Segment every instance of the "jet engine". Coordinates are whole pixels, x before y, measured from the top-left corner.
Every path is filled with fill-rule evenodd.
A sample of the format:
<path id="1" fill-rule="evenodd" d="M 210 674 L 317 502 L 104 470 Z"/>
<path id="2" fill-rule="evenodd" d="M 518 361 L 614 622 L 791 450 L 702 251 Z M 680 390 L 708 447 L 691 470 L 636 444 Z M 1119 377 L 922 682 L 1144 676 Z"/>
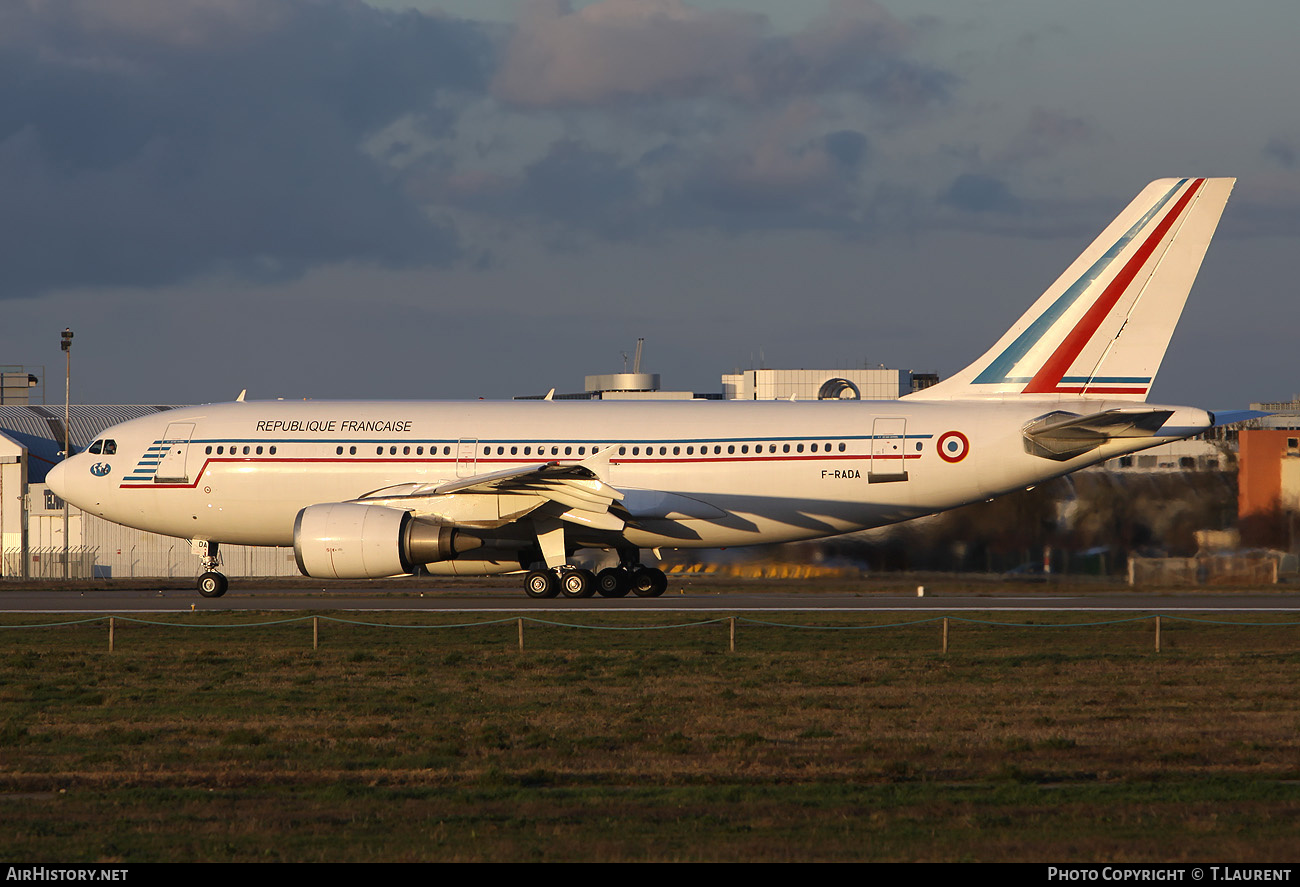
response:
<path id="1" fill-rule="evenodd" d="M 298 513 L 294 528 L 294 550 L 298 567 L 304 575 L 316 578 L 377 578 L 409 574 L 419 565 L 450 560 L 483 544 L 482 540 L 455 528 L 422 520 L 403 510 L 385 506 L 354 503 L 334 503 L 309 506 Z"/>

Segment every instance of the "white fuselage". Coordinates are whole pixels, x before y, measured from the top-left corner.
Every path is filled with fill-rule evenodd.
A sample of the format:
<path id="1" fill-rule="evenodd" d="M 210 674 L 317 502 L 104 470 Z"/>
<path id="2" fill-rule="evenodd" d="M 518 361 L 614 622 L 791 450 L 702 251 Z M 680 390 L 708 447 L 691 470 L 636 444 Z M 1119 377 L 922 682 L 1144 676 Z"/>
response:
<path id="1" fill-rule="evenodd" d="M 81 453 L 56 466 L 48 480 L 55 491 L 86 511 L 128 526 L 184 538 L 253 545 L 292 546 L 295 518 L 306 506 L 352 500 L 393 485 L 439 483 L 542 462 L 579 463 L 600 452 L 605 483 L 623 492 L 628 519 L 619 543 L 639 547 L 716 547 L 818 538 L 896 522 L 1020 489 L 1111 457 L 1200 432 L 1214 421 L 1206 411 L 1179 407 L 1157 436 L 1116 440 L 1066 462 L 1027 453 L 1022 430 L 1033 420 L 1056 409 L 1084 414 L 1122 405 L 1093 401 L 879 402 L 289 402 L 227 403 L 176 410 L 124 423 L 102 433 L 115 452 Z M 450 519 L 485 525 L 482 496 L 475 504 L 445 500 Z M 608 546 L 610 535 L 575 527 L 574 539 L 585 546 Z"/>

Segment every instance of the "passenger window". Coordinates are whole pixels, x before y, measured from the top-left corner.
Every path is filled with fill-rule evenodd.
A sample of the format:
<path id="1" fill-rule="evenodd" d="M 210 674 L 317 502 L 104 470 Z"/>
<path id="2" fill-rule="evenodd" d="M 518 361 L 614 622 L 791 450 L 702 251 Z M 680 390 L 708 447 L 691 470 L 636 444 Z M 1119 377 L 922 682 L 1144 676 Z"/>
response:
<path id="1" fill-rule="evenodd" d="M 261 455 L 263 452 L 263 447 L 261 446 L 257 446 L 255 451 L 257 455 Z M 340 450 L 341 452 L 341 447 Z"/>
<path id="2" fill-rule="evenodd" d="M 351 446 L 349 449 L 349 454 L 351 455 L 355 455 L 357 451 L 355 446 Z M 271 452 L 274 452 L 274 448 L 272 448 Z"/>
<path id="3" fill-rule="evenodd" d="M 269 454 L 273 455 L 276 454 L 276 450 L 277 450 L 276 446 L 272 445 L 269 449 Z"/>
<path id="4" fill-rule="evenodd" d="M 244 445 L 246 446 L 243 446 L 243 454 L 245 455 L 249 455 L 250 453 L 250 448 L 248 445 Z"/>

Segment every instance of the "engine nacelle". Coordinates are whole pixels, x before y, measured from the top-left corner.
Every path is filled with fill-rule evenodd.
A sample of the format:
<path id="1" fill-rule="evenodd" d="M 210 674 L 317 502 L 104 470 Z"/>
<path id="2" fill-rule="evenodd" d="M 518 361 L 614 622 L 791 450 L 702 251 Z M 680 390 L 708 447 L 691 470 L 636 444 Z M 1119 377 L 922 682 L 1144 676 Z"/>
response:
<path id="1" fill-rule="evenodd" d="M 412 573 L 416 565 L 452 559 L 461 553 L 481 546 L 482 540 L 451 527 L 426 522 L 413 517 L 410 512 L 385 506 L 354 503 L 333 503 L 306 507 L 297 514 L 294 530 L 295 559 L 302 574 L 316 578 L 381 578 Z"/>

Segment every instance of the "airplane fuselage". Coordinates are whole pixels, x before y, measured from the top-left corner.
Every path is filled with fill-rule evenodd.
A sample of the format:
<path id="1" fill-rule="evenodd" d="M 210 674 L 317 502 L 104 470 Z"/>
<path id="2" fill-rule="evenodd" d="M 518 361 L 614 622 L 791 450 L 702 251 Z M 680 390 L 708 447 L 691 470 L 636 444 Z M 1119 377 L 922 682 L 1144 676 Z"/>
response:
<path id="1" fill-rule="evenodd" d="M 117 523 L 172 536 L 237 544 L 290 546 L 298 512 L 311 505 L 360 499 L 377 490 L 404 485 L 435 485 L 496 471 L 542 463 L 578 464 L 599 456 L 606 484 L 622 491 L 628 520 L 621 539 L 634 547 L 713 547 L 812 539 L 893 523 L 1020 489 L 1105 459 L 1199 432 L 1213 423 L 1206 411 L 1180 407 L 1156 436 L 1114 440 L 1078 458 L 1054 462 L 1028 452 L 1022 437 L 1027 424 L 1052 411 L 1088 413 L 1131 404 L 1088 402 L 633 402 L 237 402 L 176 410 L 124 423 L 103 433 L 115 452 L 78 454 L 56 468 L 58 488 L 84 510 Z M 441 498 L 431 516 L 470 526 L 504 526 L 518 497 L 470 492 Z M 612 544 L 608 529 L 570 526 L 571 541 L 599 547 Z"/>

